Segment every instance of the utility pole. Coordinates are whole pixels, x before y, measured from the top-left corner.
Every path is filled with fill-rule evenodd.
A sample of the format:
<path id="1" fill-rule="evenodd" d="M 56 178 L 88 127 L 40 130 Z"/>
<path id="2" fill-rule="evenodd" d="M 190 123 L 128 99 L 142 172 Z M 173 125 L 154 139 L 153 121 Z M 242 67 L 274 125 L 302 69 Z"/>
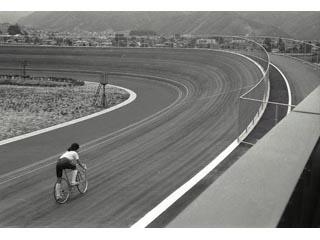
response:
<path id="1" fill-rule="evenodd" d="M 102 106 L 105 108 L 109 107 L 108 106 L 107 98 L 106 96 L 106 92 L 105 88 L 108 83 L 107 74 L 108 73 L 104 72 L 103 79 L 104 80 L 100 83 L 103 85 L 103 89 L 102 102 Z"/>
<path id="2" fill-rule="evenodd" d="M 26 67 L 28 64 L 26 60 L 25 59 L 22 63 L 22 76 L 25 80 L 26 76 Z"/>
<path id="3" fill-rule="evenodd" d="M 100 103 L 103 108 L 108 108 L 108 104 L 106 92 L 106 86 L 108 83 L 107 73 L 105 71 L 102 76 L 102 78 L 99 83 L 99 85 L 97 89 L 96 94 L 95 93 L 93 104 L 96 104 L 100 95 L 101 87 L 102 89 L 101 101 Z"/>

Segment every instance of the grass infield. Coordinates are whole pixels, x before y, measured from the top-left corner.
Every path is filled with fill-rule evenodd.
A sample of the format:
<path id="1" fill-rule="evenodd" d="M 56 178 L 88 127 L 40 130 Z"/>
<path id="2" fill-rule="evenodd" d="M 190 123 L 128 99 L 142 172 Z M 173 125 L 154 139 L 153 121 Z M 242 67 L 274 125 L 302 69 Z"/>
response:
<path id="1" fill-rule="evenodd" d="M 102 110 L 100 107 L 93 105 L 94 96 L 98 86 L 98 83 L 85 82 L 84 86 L 64 87 L 51 87 L 4 85 L 0 85 L 0 140 L 6 139 L 48 127 L 85 116 Z M 128 98 L 129 94 L 124 90 L 112 87 L 107 87 L 106 92 L 109 107 L 113 106 L 122 102 Z"/>

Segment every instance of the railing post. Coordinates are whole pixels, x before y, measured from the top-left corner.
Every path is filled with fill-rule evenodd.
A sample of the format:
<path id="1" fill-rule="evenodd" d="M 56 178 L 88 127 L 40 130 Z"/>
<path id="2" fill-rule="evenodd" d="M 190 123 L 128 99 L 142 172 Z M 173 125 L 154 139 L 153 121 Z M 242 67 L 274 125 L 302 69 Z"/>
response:
<path id="1" fill-rule="evenodd" d="M 278 104 L 275 104 L 275 126 L 278 122 Z"/>

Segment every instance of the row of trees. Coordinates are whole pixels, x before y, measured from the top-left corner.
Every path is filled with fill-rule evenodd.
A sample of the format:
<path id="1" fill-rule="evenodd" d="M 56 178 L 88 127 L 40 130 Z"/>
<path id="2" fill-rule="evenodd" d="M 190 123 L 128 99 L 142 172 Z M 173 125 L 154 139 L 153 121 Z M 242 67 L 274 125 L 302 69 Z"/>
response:
<path id="1" fill-rule="evenodd" d="M 9 25 L 7 30 L 6 32 L 2 31 L 0 31 L 0 34 L 6 34 L 6 33 L 10 35 L 18 35 L 16 34 L 24 35 L 28 35 L 28 33 L 26 31 L 22 30 L 20 26 L 17 24 L 13 24 L 15 25 Z"/>
<path id="2" fill-rule="evenodd" d="M 286 48 L 285 42 L 280 38 L 278 39 L 277 43 L 274 43 L 271 38 L 265 38 L 263 42 L 263 46 L 265 47 L 266 51 L 271 52 L 273 48 L 275 48 L 279 50 L 279 52 L 285 53 L 287 51 L 292 51 L 296 53 L 311 53 L 312 47 L 311 42 L 305 43 L 301 42 L 293 45 Z"/>
<path id="3" fill-rule="evenodd" d="M 20 26 L 17 24 L 13 25 L 11 25 L 9 26 L 7 31 L 9 35 L 13 35 L 20 34 L 27 35 L 27 32 L 21 30 Z"/>
<path id="4" fill-rule="evenodd" d="M 262 43 L 266 50 L 266 51 L 270 52 L 274 49 L 278 49 L 282 53 L 286 52 L 303 53 L 311 53 L 312 47 L 311 42 L 307 43 L 302 43 L 304 42 L 292 44 L 285 43 L 280 37 L 277 42 L 272 39 L 267 37 Z M 31 43 L 38 44 L 42 43 L 42 39 L 36 37 L 30 38 L 27 32 L 23 31 L 18 24 L 10 25 L 9 26 L 7 31 L 9 35 L 16 35 L 18 34 L 25 35 L 25 43 Z M 135 40 L 135 36 L 156 36 L 157 34 L 156 32 L 149 30 L 132 30 L 130 33 L 131 40 Z M 57 37 L 53 35 L 48 38 L 56 41 L 56 45 L 61 45 L 72 46 L 73 42 L 72 39 Z M 119 46 L 127 46 L 128 39 L 123 36 L 123 34 L 116 34 L 115 38 L 112 45 Z M 218 44 L 223 44 L 223 37 L 215 37 Z M 165 42 L 172 39 L 164 39 L 159 42 Z"/>
<path id="5" fill-rule="evenodd" d="M 158 34 L 154 31 L 150 30 L 134 30 L 130 31 L 129 35 L 132 36 L 155 36 Z"/>

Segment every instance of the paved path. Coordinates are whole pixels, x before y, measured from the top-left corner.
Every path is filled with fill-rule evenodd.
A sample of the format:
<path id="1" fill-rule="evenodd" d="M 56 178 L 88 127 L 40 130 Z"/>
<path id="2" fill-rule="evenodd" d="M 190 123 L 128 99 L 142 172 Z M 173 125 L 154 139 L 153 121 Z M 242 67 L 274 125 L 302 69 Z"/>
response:
<path id="1" fill-rule="evenodd" d="M 318 67 L 318 69 L 307 63 L 303 63 L 302 61 L 291 58 L 278 55 L 271 55 L 271 60 L 284 74 L 287 78 L 289 82 L 292 92 L 292 100 L 294 105 L 296 105 L 300 102 L 317 87 L 320 83 L 320 72 Z"/>

